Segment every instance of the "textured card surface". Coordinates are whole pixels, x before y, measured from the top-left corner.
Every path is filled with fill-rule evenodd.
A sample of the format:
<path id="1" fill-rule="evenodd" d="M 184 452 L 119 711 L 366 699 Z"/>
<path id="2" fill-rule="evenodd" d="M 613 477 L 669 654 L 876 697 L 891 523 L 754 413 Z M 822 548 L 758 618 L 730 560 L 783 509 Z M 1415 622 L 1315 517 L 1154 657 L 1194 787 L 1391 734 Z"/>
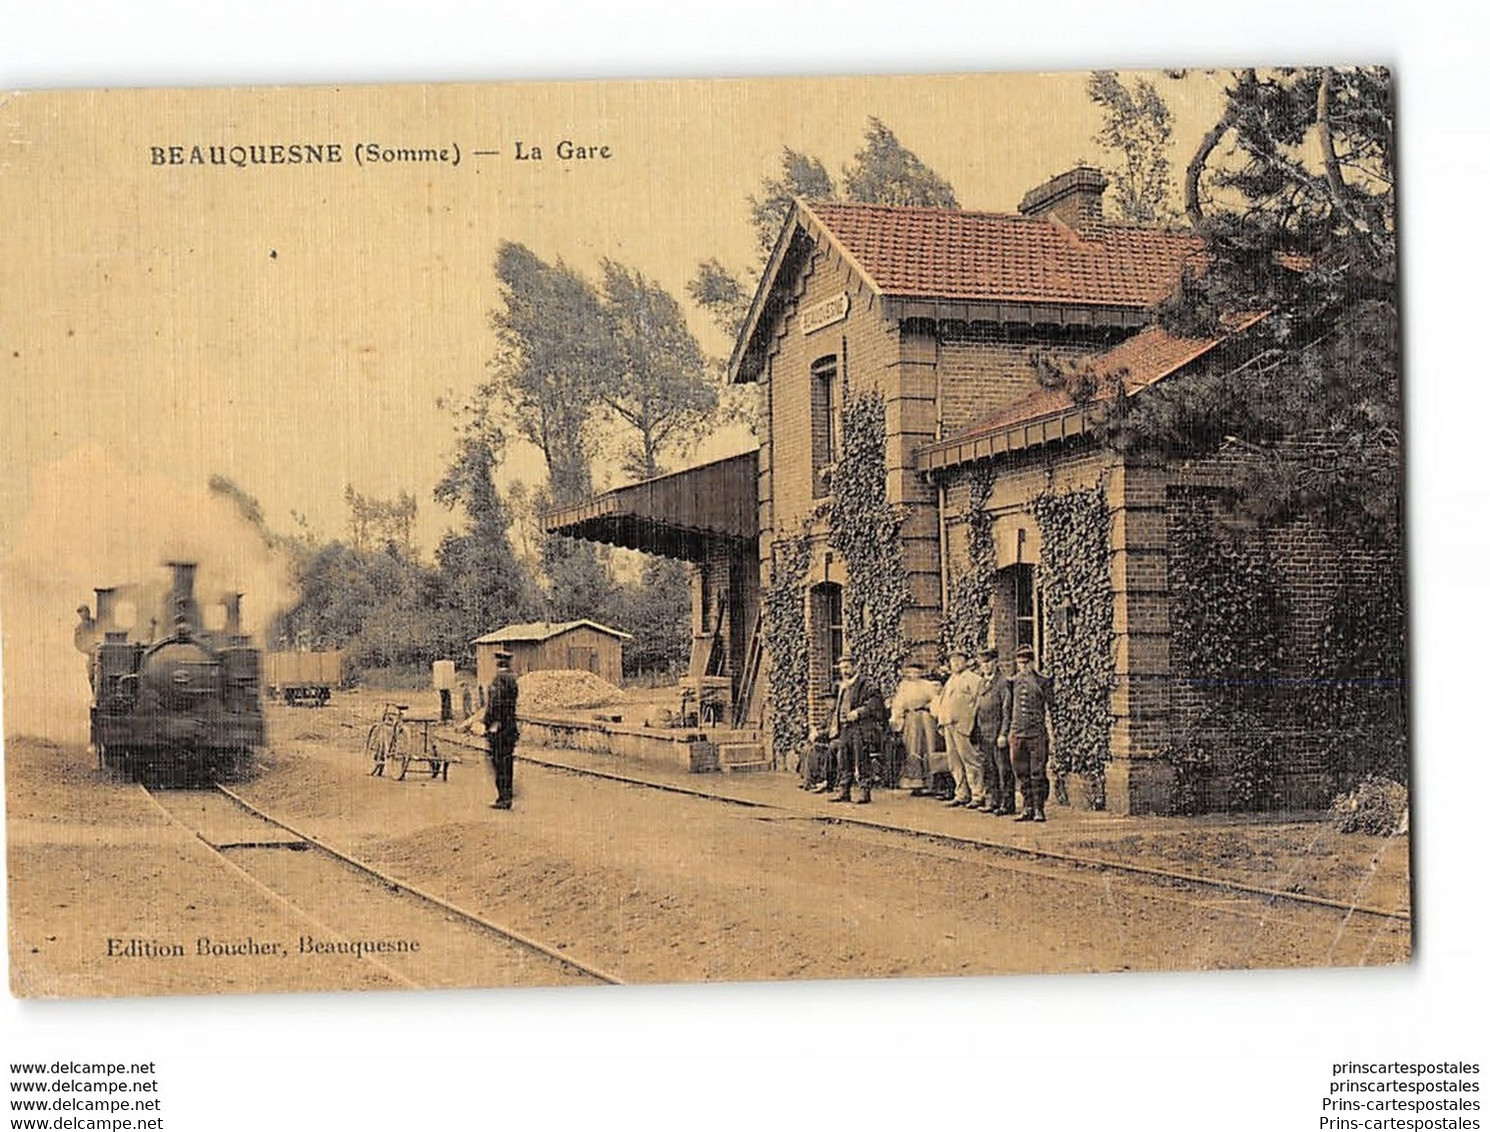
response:
<path id="1" fill-rule="evenodd" d="M 28 997 L 1400 964 L 1412 956 L 1393 106 L 1387 73 L 1320 69 L 24 93 L 1 102 L 6 413 L 0 488 L 10 987 Z"/>

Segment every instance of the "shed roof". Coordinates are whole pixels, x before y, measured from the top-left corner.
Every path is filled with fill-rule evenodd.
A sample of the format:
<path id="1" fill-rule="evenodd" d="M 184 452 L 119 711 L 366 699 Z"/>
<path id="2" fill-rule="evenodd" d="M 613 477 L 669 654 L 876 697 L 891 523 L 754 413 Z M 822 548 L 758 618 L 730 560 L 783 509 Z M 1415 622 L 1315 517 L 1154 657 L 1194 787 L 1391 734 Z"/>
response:
<path id="1" fill-rule="evenodd" d="M 623 641 L 635 640 L 632 635 L 588 619 L 581 619 L 564 622 L 535 622 L 510 625 L 476 638 L 472 644 L 483 644 L 523 642 L 539 642 L 551 639 L 580 627 L 588 627 Z"/>
<path id="2" fill-rule="evenodd" d="M 1120 389 L 1131 394 L 1174 374 L 1266 317 L 1256 312 L 1230 320 L 1230 330 L 1212 337 L 1194 338 L 1175 336 L 1156 326 L 1147 328 L 1090 361 L 1090 371 L 1097 388 L 1090 398 L 1078 403 L 1067 388 L 1041 390 L 1002 408 L 978 424 L 917 450 L 916 465 L 921 471 L 932 471 L 1086 433 L 1093 423 L 1100 403 L 1114 401 Z"/>
<path id="3" fill-rule="evenodd" d="M 546 532 L 619 546 L 688 561 L 702 561 L 710 541 L 748 542 L 758 538 L 758 453 L 752 451 L 609 491 L 575 506 L 548 512 L 542 521 Z"/>
<path id="4" fill-rule="evenodd" d="M 825 245 L 837 250 L 877 297 L 886 302 L 888 314 L 1006 321 L 1141 325 L 1147 310 L 1173 292 L 1187 263 L 1200 263 L 1204 244 L 1191 232 L 1102 223 L 1075 229 L 1052 217 L 948 209 L 797 200 L 789 214 L 729 363 L 732 380 L 753 381 L 764 356 L 763 336 L 784 302 L 772 293 L 808 253 L 808 245 Z"/>

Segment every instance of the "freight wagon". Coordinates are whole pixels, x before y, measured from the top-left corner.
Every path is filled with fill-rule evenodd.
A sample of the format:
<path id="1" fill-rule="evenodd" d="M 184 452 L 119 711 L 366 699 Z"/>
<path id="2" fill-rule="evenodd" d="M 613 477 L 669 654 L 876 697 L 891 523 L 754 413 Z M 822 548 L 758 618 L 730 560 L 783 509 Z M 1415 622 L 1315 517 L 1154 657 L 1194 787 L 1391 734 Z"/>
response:
<path id="1" fill-rule="evenodd" d="M 341 686 L 343 678 L 343 653 L 339 651 L 313 652 L 305 651 L 270 652 L 263 657 L 264 683 L 270 698 L 282 698 L 287 705 L 324 706 L 329 700 L 333 689 Z"/>

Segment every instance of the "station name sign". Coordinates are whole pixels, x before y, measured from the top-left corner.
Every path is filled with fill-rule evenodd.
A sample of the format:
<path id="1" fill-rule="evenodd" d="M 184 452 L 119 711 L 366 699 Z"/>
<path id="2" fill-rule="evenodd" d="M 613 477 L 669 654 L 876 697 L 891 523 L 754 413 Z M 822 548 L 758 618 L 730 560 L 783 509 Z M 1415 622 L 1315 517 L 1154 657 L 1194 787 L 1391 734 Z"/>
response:
<path id="1" fill-rule="evenodd" d="M 850 306 L 850 295 L 845 291 L 834 297 L 821 301 L 803 309 L 801 316 L 802 334 L 806 335 L 848 318 Z"/>

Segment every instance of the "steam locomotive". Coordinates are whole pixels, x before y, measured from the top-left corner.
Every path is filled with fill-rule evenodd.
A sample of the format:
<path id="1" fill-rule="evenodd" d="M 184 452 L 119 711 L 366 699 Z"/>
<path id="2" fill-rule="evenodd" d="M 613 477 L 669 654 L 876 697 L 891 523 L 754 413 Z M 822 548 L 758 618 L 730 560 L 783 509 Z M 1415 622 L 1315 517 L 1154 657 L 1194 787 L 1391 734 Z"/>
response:
<path id="1" fill-rule="evenodd" d="M 248 767 L 254 749 L 264 743 L 264 722 L 261 701 L 260 654 L 241 627 L 241 594 L 224 595 L 222 629 L 207 629 L 194 593 L 196 564 L 169 561 L 173 581 L 157 618 L 143 630 L 116 624 L 117 589 L 96 589 L 96 620 L 84 605 L 74 642 L 89 656 L 89 678 L 93 693 L 89 733 L 101 766 L 110 765 L 135 777 L 190 781 L 237 774 Z"/>

